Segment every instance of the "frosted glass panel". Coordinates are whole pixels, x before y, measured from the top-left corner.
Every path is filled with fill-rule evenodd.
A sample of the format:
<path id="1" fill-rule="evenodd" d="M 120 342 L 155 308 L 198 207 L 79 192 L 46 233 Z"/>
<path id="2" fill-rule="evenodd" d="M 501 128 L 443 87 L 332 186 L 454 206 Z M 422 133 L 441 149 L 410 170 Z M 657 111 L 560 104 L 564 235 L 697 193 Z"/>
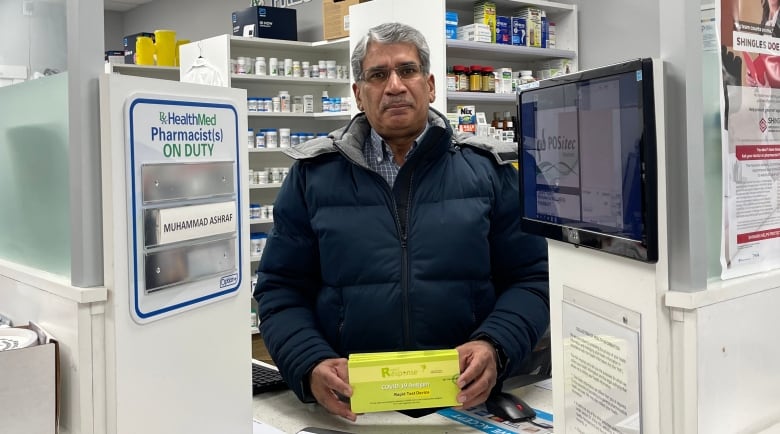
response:
<path id="1" fill-rule="evenodd" d="M 0 88 L 0 258 L 70 278 L 70 231 L 67 73 L 52 76 Z"/>

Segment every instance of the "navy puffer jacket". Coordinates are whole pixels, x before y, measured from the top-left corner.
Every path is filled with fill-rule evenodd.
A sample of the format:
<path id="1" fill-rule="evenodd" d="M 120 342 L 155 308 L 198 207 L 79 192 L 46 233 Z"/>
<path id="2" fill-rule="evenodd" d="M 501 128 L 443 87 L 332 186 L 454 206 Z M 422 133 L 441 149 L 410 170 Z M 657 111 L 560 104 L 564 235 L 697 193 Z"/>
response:
<path id="1" fill-rule="evenodd" d="M 288 154 L 297 159 L 278 194 L 274 209 L 274 227 L 269 235 L 259 268 L 259 277 L 254 295 L 259 304 L 260 330 L 271 356 L 300 400 L 311 401 L 306 376 L 318 361 L 363 352 L 452 348 L 484 334 L 501 346 L 509 359 L 503 375 L 511 375 L 549 325 L 547 257 L 545 240 L 520 232 L 517 170 L 510 163 L 516 156 L 516 149 L 484 138 L 453 133 L 445 117 L 431 109 L 427 133 L 400 170 L 393 187 L 366 165 L 361 148 L 371 129 L 364 115 L 358 114 L 347 127 L 289 150 Z"/>

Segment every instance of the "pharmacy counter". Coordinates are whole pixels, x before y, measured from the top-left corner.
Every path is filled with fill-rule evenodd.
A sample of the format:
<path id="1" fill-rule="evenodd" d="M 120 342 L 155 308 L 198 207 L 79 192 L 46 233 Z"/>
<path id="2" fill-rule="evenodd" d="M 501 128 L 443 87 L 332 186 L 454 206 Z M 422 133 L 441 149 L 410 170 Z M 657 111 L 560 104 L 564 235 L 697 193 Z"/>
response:
<path id="1" fill-rule="evenodd" d="M 429 433 L 461 433 L 496 432 L 495 427 L 505 427 L 500 422 L 488 421 L 494 428 L 489 428 L 467 415 L 458 421 L 438 413 L 434 413 L 418 418 L 413 418 L 397 412 L 384 412 L 359 415 L 355 423 L 330 414 L 317 404 L 302 404 L 289 389 L 288 391 L 264 393 L 255 396 L 253 400 L 253 418 L 284 433 L 294 434 L 306 427 L 324 428 L 352 433 L 424 434 Z M 532 385 L 511 390 L 534 408 L 550 413 L 552 409 L 552 392 L 548 389 Z M 456 417 L 463 413 L 452 412 Z M 506 429 L 506 433 L 513 432 Z"/>

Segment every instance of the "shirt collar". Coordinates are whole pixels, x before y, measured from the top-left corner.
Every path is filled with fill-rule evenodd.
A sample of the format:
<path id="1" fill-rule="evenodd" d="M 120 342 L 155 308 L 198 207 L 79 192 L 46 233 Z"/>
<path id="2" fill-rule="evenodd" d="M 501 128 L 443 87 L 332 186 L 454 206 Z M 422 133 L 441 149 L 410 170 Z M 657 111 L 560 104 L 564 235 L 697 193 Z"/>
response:
<path id="1" fill-rule="evenodd" d="M 392 157 L 392 149 L 386 144 L 384 140 L 376 131 L 373 127 L 370 129 L 369 145 L 374 151 L 374 155 L 381 155 L 383 159 Z M 430 122 L 427 120 L 424 130 L 418 135 L 404 159 L 405 161 L 409 157 L 421 141 L 423 137 L 430 127 Z"/>

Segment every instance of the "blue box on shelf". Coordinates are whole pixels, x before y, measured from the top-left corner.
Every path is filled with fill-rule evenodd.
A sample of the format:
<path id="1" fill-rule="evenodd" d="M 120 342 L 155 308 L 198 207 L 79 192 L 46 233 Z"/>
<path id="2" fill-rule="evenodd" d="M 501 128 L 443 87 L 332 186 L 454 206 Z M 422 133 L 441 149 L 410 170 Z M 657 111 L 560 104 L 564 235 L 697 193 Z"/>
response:
<path id="1" fill-rule="evenodd" d="M 446 14 L 445 19 L 446 39 L 457 39 L 458 13 L 451 11 L 447 11 Z"/>

